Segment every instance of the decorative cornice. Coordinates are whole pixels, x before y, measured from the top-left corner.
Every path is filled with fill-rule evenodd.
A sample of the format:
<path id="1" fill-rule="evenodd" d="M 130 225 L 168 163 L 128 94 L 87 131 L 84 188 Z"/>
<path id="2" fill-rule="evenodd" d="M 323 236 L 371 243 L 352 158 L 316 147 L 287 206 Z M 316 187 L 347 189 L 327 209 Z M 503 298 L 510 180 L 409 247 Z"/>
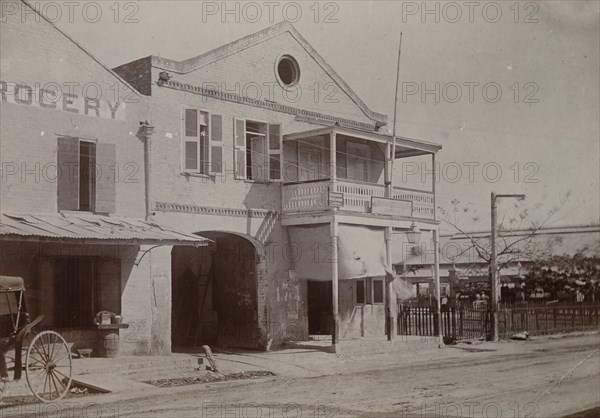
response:
<path id="1" fill-rule="evenodd" d="M 210 207 L 187 204 L 160 202 L 156 202 L 154 205 L 154 211 L 169 212 L 190 213 L 207 215 L 222 216 L 245 217 L 264 218 L 270 216 L 277 218 L 280 218 L 280 212 L 261 209 L 242 209 L 218 207 Z"/>
<path id="2" fill-rule="evenodd" d="M 289 21 L 283 21 L 265 29 L 232 42 L 195 57 L 182 61 L 177 61 L 155 56 L 151 58 L 153 67 L 181 74 L 186 74 L 204 67 L 204 66 L 263 42 L 275 36 L 288 32 L 305 50 L 316 62 L 357 105 L 367 117 L 383 126 L 388 123 L 386 115 L 371 110 L 339 75 L 334 70 L 325 60 L 294 27 Z"/>
<path id="3" fill-rule="evenodd" d="M 254 99 L 227 92 L 211 89 L 171 80 L 162 82 L 160 86 L 191 93 L 226 101 L 253 106 L 288 114 L 326 120 L 334 123 L 338 122 L 341 126 L 371 131 L 375 131 L 375 124 L 371 124 L 337 117 L 316 112 L 302 109 L 274 102 Z"/>

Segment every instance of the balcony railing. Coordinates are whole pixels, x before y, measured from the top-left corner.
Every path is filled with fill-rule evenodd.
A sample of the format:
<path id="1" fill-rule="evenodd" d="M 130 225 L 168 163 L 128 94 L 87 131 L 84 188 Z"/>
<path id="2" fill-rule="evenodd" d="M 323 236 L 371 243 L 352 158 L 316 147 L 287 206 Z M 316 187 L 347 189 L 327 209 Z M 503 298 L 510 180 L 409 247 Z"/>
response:
<path id="1" fill-rule="evenodd" d="M 291 213 L 321 211 L 328 210 L 333 207 L 337 207 L 341 210 L 362 213 L 373 213 L 373 197 L 378 202 L 385 202 L 385 186 L 348 180 L 319 180 L 306 182 L 283 184 L 283 213 Z M 434 220 L 434 193 L 394 187 L 393 194 L 389 207 L 389 212 L 386 214 Z M 403 208 L 398 205 L 398 211 L 394 209 L 394 203 L 403 204 Z"/>

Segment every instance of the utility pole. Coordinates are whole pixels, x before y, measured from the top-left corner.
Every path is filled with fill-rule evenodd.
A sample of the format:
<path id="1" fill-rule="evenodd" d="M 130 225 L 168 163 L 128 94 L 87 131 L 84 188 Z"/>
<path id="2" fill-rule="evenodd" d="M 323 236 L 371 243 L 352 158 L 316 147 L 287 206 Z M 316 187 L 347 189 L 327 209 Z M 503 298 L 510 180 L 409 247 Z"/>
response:
<path id="1" fill-rule="evenodd" d="M 524 194 L 497 194 L 494 192 L 491 193 L 491 254 L 490 265 L 491 287 L 491 302 L 492 324 L 492 341 L 499 341 L 498 311 L 499 312 L 498 306 L 499 304 L 500 289 L 498 281 L 497 252 L 496 244 L 497 236 L 497 204 L 496 202 L 498 198 L 506 198 L 511 197 L 520 200 L 526 199 Z"/>

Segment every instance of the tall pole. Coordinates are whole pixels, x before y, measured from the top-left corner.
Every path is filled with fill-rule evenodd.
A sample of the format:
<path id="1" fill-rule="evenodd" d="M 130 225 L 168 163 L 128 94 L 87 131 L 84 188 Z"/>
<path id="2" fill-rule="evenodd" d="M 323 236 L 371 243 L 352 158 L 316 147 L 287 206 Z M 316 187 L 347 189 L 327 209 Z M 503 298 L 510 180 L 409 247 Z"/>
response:
<path id="1" fill-rule="evenodd" d="M 385 180 L 386 184 L 386 191 L 389 198 L 393 197 L 393 168 L 395 156 L 396 136 L 397 105 L 398 99 L 398 90 L 400 74 L 401 46 L 402 48 L 402 32 L 400 32 L 398 55 L 397 66 L 396 83 L 395 88 L 394 111 L 393 125 L 392 144 L 386 165 L 387 169 L 387 175 Z"/>
<path id="2" fill-rule="evenodd" d="M 491 289 L 492 296 L 491 301 L 492 325 L 492 341 L 499 341 L 499 326 L 498 322 L 500 295 L 500 289 L 498 279 L 498 274 L 497 251 L 496 244 L 498 232 L 497 227 L 497 198 L 515 198 L 518 200 L 525 200 L 525 194 L 497 194 L 492 191 L 491 196 L 491 252 L 490 267 Z"/>
<path id="3" fill-rule="evenodd" d="M 491 303 L 492 325 L 492 334 L 491 336 L 493 341 L 499 341 L 498 316 L 499 293 L 498 291 L 497 264 L 497 252 L 496 248 L 497 228 L 497 214 L 496 193 L 492 191 L 491 196 L 491 255 L 490 266 L 491 288 Z"/>
<path id="4" fill-rule="evenodd" d="M 393 131 L 391 147 L 388 143 L 386 150 L 387 158 L 385 168 L 385 196 L 388 198 L 393 198 L 393 168 L 395 156 L 396 130 L 397 107 L 399 79 L 402 39 L 402 32 L 400 32 L 397 66 L 395 91 L 394 106 Z M 387 306 L 386 313 L 388 325 L 387 332 L 387 340 L 392 342 L 397 332 L 396 327 L 396 319 L 397 317 L 395 295 L 393 291 L 393 279 L 386 280 L 386 304 Z M 392 250 L 392 235 L 393 229 L 390 225 L 385 231 L 386 262 L 389 267 L 393 269 Z"/>

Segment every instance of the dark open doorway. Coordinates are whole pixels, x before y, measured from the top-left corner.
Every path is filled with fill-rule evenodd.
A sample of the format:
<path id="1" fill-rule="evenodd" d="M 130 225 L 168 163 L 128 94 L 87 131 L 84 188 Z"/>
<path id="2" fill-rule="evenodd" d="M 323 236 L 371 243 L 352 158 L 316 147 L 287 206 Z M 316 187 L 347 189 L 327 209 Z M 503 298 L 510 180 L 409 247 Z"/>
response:
<path id="1" fill-rule="evenodd" d="M 331 335 L 333 319 L 332 316 L 332 282 L 313 281 L 309 280 L 307 284 L 308 317 L 309 327 L 309 334 L 314 335 Z"/>
<path id="2" fill-rule="evenodd" d="M 223 347 L 259 348 L 257 281 L 257 261 L 254 246 L 246 239 L 234 234 L 213 231 L 200 234 L 214 241 L 212 245 L 202 248 L 174 247 L 172 253 L 172 289 L 173 293 L 172 316 L 172 343 L 174 351 L 185 351 L 196 350 L 205 344 Z"/>

